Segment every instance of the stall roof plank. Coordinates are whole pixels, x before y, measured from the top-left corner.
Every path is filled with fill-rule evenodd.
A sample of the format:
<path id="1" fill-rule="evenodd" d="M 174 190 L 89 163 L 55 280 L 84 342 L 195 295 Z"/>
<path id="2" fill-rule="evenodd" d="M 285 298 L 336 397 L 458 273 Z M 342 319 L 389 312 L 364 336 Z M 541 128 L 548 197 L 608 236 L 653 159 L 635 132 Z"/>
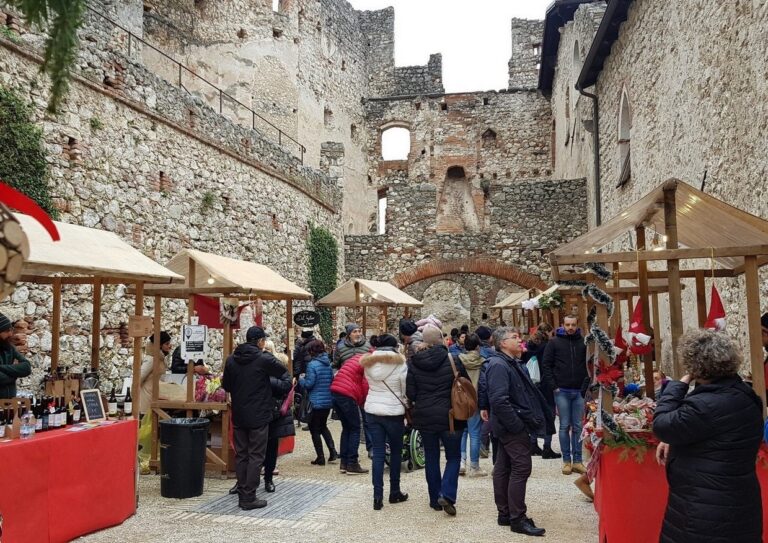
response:
<path id="1" fill-rule="evenodd" d="M 185 278 L 189 275 L 189 263 L 191 258 L 195 264 L 195 285 L 187 285 L 145 286 L 145 294 L 149 296 L 154 295 L 183 298 L 195 293 L 213 295 L 232 294 L 251 295 L 266 299 L 308 299 L 313 296 L 308 292 L 271 269 L 264 265 L 191 249 L 183 249 L 166 264 L 169 269 Z"/>
<path id="2" fill-rule="evenodd" d="M 572 263 L 578 260 L 585 262 L 596 259 L 603 262 L 613 261 L 594 253 L 639 226 L 645 226 L 662 236 L 666 235 L 664 223 L 664 190 L 674 190 L 677 213 L 677 226 L 680 249 L 702 249 L 705 254 L 707 249 L 715 249 L 715 259 L 723 268 L 742 270 L 744 253 L 739 252 L 739 248 L 754 248 L 768 243 L 768 221 L 736 208 L 677 179 L 670 179 L 630 206 L 618 215 L 596 228 L 559 247 L 550 254 L 553 263 Z M 722 250 L 733 247 L 730 255 Z M 687 254 L 680 258 L 693 258 Z M 711 255 L 703 254 L 704 259 Z"/>
<path id="3" fill-rule="evenodd" d="M 498 303 L 491 308 L 493 309 L 505 309 L 520 308 L 523 301 L 529 299 L 529 294 L 526 290 L 525 292 L 517 292 L 512 294 L 508 296 Z"/>
<path id="4" fill-rule="evenodd" d="M 421 301 L 417 300 L 388 282 L 352 278 L 318 301 L 315 305 L 324 306 L 330 306 L 353 307 L 357 305 L 376 306 L 388 306 L 419 307 L 423 305 Z M 355 290 L 357 284 L 360 291 L 360 302 L 356 302 Z"/>
<path id="5" fill-rule="evenodd" d="M 30 254 L 23 267 L 23 276 L 49 276 L 56 273 L 64 273 L 83 276 L 122 279 L 126 282 L 171 283 L 183 281 L 183 277 L 149 258 L 111 232 L 60 222 L 54 222 L 60 234 L 60 241 L 54 241 L 40 223 L 33 218 L 19 213 L 14 214 L 28 238 L 30 249 Z"/>

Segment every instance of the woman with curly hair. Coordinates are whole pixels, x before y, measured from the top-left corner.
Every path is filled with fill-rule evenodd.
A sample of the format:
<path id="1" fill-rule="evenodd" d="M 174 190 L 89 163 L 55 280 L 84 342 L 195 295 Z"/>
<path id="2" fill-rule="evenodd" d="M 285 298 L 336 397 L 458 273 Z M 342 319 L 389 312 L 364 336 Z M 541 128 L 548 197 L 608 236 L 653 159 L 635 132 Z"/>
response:
<path id="1" fill-rule="evenodd" d="M 696 330 L 686 333 L 680 340 L 679 351 L 687 374 L 679 381 L 670 381 L 659 398 L 654 416 L 653 431 L 662 442 L 657 449 L 657 461 L 666 467 L 669 490 L 669 497 L 660 538 L 660 542 L 759 543 L 762 538 L 762 517 L 761 494 L 755 467 L 763 432 L 763 408 L 761 400 L 742 380 L 737 373 L 743 359 L 735 343 L 725 333 L 706 330 Z M 689 384 L 694 381 L 697 386 L 689 393 Z"/>

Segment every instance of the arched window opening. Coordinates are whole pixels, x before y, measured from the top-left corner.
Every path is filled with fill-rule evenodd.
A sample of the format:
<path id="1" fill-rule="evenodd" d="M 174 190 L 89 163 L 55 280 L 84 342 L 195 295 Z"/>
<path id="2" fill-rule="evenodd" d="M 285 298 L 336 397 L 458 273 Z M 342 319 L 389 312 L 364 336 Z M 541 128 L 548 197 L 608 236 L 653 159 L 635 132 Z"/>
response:
<path id="1" fill-rule="evenodd" d="M 496 132 L 489 127 L 481 136 L 482 142 L 483 147 L 491 147 L 495 146 L 496 142 L 497 136 Z"/>
<path id="2" fill-rule="evenodd" d="M 626 89 L 622 89 L 618 123 L 618 178 L 617 187 L 621 187 L 631 180 L 631 151 L 630 147 L 632 118 L 631 117 L 631 109 Z"/>
<path id="3" fill-rule="evenodd" d="M 399 127 L 392 127 L 383 131 L 381 135 L 381 143 L 382 159 L 386 161 L 397 160 L 407 160 L 410 150 L 411 143 L 410 132 L 407 128 Z"/>

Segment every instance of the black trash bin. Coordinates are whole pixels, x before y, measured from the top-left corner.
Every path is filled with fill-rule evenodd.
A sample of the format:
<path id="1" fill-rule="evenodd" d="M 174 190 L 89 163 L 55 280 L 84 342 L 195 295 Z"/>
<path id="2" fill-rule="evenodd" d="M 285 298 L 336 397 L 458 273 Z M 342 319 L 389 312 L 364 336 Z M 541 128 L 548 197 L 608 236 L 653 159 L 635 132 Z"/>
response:
<path id="1" fill-rule="evenodd" d="M 168 498 L 187 498 L 200 496 L 203 492 L 205 469 L 206 445 L 208 432 L 209 420 L 204 418 L 173 418 L 160 421 L 159 426 L 160 452 L 161 496 Z"/>

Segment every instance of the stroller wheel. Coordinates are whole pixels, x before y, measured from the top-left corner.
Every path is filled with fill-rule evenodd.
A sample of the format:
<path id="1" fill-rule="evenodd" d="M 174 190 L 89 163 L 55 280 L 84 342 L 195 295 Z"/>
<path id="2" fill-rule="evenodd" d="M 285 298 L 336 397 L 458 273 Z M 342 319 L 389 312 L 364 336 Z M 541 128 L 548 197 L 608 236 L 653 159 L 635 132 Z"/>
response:
<path id="1" fill-rule="evenodd" d="M 425 457 L 424 448 L 421 435 L 418 430 L 414 429 L 411 432 L 409 441 L 410 449 L 410 459 L 415 466 L 419 469 L 424 468 L 426 462 Z"/>

